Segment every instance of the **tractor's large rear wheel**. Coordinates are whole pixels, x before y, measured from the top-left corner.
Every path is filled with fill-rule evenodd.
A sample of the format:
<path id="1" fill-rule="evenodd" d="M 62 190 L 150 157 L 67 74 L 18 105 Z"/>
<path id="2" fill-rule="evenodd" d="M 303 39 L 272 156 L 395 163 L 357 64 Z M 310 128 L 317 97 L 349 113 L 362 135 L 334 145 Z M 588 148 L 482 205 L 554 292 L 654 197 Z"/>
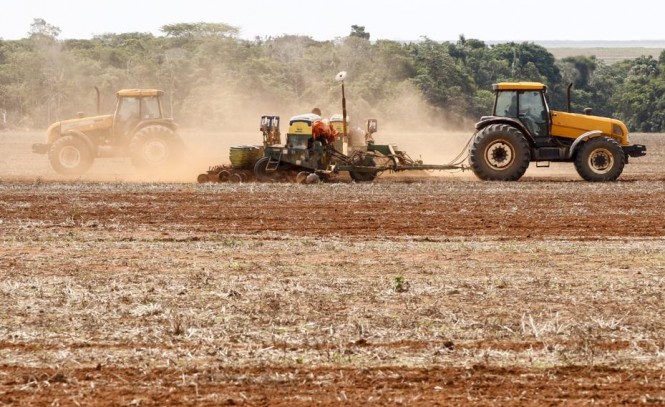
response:
<path id="1" fill-rule="evenodd" d="M 621 174 L 624 168 L 625 162 L 625 156 L 624 152 L 616 140 L 605 136 L 593 138 L 582 145 L 576 155 L 575 162 L 575 166 L 578 173 L 583 179 L 593 182 L 598 182 L 615 181 Z"/>
<path id="2" fill-rule="evenodd" d="M 520 179 L 524 174 L 530 162 L 530 150 L 529 145 L 523 134 L 515 127 L 505 124 L 493 124 L 484 128 L 475 135 L 469 151 L 469 160 L 471 168 L 477 177 L 483 180 L 498 181 L 515 181 Z"/>
<path id="3" fill-rule="evenodd" d="M 150 125 L 141 129 L 132 137 L 129 147 L 132 162 L 135 167 L 147 170 L 161 170 L 170 167 L 179 163 L 182 158 L 184 148 L 184 144 L 178 135 L 170 128 L 160 125 Z"/>
<path id="4" fill-rule="evenodd" d="M 78 137 L 70 135 L 66 135 L 61 137 L 53 143 L 48 153 L 49 160 L 54 170 L 59 173 L 65 175 L 80 175 L 86 172 L 91 166 L 94 160 L 94 155 L 86 141 Z"/>

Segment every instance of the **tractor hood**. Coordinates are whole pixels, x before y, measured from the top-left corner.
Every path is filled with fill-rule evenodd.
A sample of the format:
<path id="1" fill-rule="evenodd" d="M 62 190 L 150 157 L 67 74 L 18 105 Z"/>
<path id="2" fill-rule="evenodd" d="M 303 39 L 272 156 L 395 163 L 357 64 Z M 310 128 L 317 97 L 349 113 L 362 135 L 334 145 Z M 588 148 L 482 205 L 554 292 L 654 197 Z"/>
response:
<path id="1" fill-rule="evenodd" d="M 627 128 L 624 123 L 619 120 L 603 117 L 589 115 L 585 114 L 571 113 L 560 111 L 551 111 L 552 129 L 552 135 L 568 138 L 576 138 L 589 131 L 598 130 L 603 134 L 619 140 L 621 145 L 629 145 L 628 137 L 629 133 Z"/>
<path id="2" fill-rule="evenodd" d="M 108 129 L 112 127 L 113 123 L 113 115 L 100 115 L 96 116 L 79 118 L 65 120 L 53 123 L 47 130 L 47 143 L 51 143 L 58 137 L 71 131 L 86 133 L 91 131 Z"/>

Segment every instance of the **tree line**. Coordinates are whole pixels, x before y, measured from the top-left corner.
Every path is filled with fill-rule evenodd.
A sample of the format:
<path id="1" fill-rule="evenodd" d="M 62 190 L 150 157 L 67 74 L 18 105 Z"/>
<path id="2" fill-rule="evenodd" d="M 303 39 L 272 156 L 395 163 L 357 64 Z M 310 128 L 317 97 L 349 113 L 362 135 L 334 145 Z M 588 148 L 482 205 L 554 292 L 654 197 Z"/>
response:
<path id="1" fill-rule="evenodd" d="M 491 111 L 493 100 L 491 84 L 502 81 L 538 81 L 548 85 L 551 107 L 562 110 L 566 109 L 566 87 L 573 82 L 572 111 L 581 112 L 584 107 L 592 107 L 595 114 L 622 119 L 633 132 L 665 132 L 665 51 L 656 59 L 650 56 L 609 64 L 592 57 L 580 56 L 557 59 L 543 47 L 531 42 L 492 44 L 462 36 L 455 42 L 438 42 L 424 37 L 415 42 L 372 40 L 365 27 L 353 25 L 349 36 L 328 41 L 316 41 L 306 36 L 287 35 L 246 40 L 238 38 L 239 29 L 223 23 L 186 23 L 163 25 L 160 37 L 147 33 L 102 34 L 89 39 L 58 40 L 60 29 L 41 19 L 35 19 L 25 39 L 0 41 L 0 125 L 7 127 L 42 128 L 55 121 L 74 117 L 82 110 L 89 114 L 95 111 L 94 88 L 98 88 L 103 96 L 102 104 L 107 112 L 111 111 L 116 91 L 125 88 L 159 88 L 167 92 L 166 107 L 181 125 L 215 129 L 235 127 L 247 106 L 268 111 L 273 106 L 295 109 L 313 105 L 334 106 L 339 104 L 339 89 L 331 79 L 342 69 L 349 73 L 346 89 L 355 109 L 368 117 L 379 111 L 399 115 L 406 95 L 413 95 L 426 102 L 434 121 L 465 126 Z"/>

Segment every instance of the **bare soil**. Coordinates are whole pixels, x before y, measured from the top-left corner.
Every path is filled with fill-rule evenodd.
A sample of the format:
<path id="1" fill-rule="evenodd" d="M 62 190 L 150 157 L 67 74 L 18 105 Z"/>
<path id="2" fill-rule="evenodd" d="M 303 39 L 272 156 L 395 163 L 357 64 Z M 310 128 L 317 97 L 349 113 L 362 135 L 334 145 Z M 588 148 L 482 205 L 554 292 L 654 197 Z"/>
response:
<path id="1" fill-rule="evenodd" d="M 649 145 L 649 155 L 630 162 L 619 182 L 599 184 L 583 182 L 568 165 L 529 169 L 523 181 L 512 183 L 479 182 L 466 174 L 388 174 L 372 184 L 354 184 L 342 177 L 329 184 L 195 184 L 196 175 L 214 162 L 201 161 L 191 171 L 191 182 L 142 182 L 119 170 L 122 163 L 96 164 L 91 175 L 75 180 L 60 178 L 24 149 L 33 135 L 17 141 L 16 136 L 0 132 L 0 299 L 0 405 L 397 405 L 602 405 L 665 404 L 665 328 L 663 293 L 665 286 L 665 179 L 663 135 L 641 135 L 634 140 Z"/>

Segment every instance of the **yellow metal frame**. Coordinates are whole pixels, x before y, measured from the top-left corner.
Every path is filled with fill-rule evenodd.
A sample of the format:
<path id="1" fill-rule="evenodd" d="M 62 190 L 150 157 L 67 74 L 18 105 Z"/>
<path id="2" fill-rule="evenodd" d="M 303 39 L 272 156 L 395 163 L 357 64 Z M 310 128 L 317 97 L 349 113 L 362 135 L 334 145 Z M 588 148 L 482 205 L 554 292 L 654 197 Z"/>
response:
<path id="1" fill-rule="evenodd" d="M 139 96 L 137 97 L 146 96 L 161 96 L 165 93 L 163 91 L 156 89 L 122 89 L 117 92 L 117 97 L 124 97 Z"/>

